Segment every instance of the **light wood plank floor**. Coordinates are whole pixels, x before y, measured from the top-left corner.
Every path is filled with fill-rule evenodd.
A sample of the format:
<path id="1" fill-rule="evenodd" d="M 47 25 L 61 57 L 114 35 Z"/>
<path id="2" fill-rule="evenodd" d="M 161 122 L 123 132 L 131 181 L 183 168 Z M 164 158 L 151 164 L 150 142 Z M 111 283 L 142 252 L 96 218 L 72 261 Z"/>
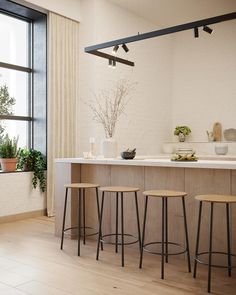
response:
<path id="1" fill-rule="evenodd" d="M 120 268 L 120 255 L 115 254 L 112 246 L 106 245 L 99 262 L 95 260 L 96 242 L 88 241 L 87 245 L 82 247 L 82 255 L 79 259 L 76 254 L 77 244 L 75 240 L 66 239 L 64 252 L 59 249 L 60 239 L 54 236 L 54 224 L 52 219 L 43 217 L 4 224 L 0 224 L 0 295 L 23 295 L 27 294 L 40 295 L 67 295 L 71 294 L 86 295 L 122 295 L 175 295 L 206 294 L 207 270 L 205 266 L 199 266 L 198 277 L 195 281 L 187 271 L 186 261 L 171 258 L 165 270 L 166 277 L 164 281 L 160 279 L 160 257 L 145 253 L 143 270 L 138 269 L 138 251 L 134 249 L 126 249 L 125 258 L 126 267 Z M 212 294 L 236 294 L 236 272 L 232 271 L 234 276 L 228 279 L 226 270 L 213 269 Z"/>

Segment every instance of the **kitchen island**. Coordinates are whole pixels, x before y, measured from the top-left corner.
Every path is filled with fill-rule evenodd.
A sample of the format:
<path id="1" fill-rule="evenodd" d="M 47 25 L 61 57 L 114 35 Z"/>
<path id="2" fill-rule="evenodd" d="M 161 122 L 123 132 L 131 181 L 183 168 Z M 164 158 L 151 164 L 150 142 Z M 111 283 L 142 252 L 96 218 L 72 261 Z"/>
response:
<path id="1" fill-rule="evenodd" d="M 112 159 L 103 159 L 63 158 L 55 160 L 55 202 L 56 224 L 55 229 L 56 235 L 60 235 L 64 198 L 64 184 L 72 182 L 91 182 L 100 184 L 101 186 L 116 185 L 125 185 L 139 187 L 140 191 L 138 195 L 139 199 L 140 215 L 142 225 L 144 199 L 142 192 L 149 189 L 166 189 L 184 191 L 188 193 L 186 200 L 186 205 L 191 255 L 194 251 L 196 227 L 198 210 L 198 203 L 194 197 L 199 194 L 221 194 L 236 195 L 236 160 L 222 157 L 211 159 L 203 159 L 196 162 L 174 162 L 165 157 L 151 159 L 136 159 L 132 160 Z M 169 240 L 179 243 L 184 243 L 183 219 L 181 201 L 177 199 L 169 201 Z M 214 215 L 214 228 L 215 232 L 213 242 L 215 246 L 215 251 L 226 251 L 226 228 L 225 207 L 222 205 L 216 205 Z M 160 240 L 161 201 L 156 199 L 151 199 L 147 219 L 147 229 L 146 234 L 147 242 L 150 238 L 153 240 Z M 125 231 L 132 234 L 136 233 L 136 223 L 133 199 L 127 196 L 125 199 Z M 105 211 L 103 220 L 104 230 L 105 234 L 114 230 L 114 206 L 115 198 L 107 197 L 105 201 Z M 86 196 L 86 223 L 90 226 L 97 227 L 97 222 L 95 193 L 91 191 Z M 206 205 L 203 209 L 201 249 L 208 250 L 208 243 L 209 213 Z M 75 225 L 77 220 L 77 200 L 76 196 L 77 192 L 73 190 L 72 195 L 72 200 L 68 209 L 67 221 L 68 225 Z M 236 252 L 236 207 L 231 206 L 232 251 Z"/>

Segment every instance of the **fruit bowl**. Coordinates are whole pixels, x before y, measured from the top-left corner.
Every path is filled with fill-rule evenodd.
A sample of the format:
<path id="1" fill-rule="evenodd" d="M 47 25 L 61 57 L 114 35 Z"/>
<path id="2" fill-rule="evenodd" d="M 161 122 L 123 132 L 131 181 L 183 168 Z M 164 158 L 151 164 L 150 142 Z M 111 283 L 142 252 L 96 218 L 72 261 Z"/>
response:
<path id="1" fill-rule="evenodd" d="M 177 154 L 179 153 L 172 155 L 171 160 L 172 161 L 196 161 L 198 160 L 195 154 L 196 153 L 184 154 Z"/>

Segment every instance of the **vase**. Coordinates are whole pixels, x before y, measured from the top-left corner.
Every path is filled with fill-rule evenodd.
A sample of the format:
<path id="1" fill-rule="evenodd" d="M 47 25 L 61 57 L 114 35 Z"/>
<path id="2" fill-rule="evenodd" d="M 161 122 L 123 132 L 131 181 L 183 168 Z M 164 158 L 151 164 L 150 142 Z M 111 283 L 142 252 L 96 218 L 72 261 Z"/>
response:
<path id="1" fill-rule="evenodd" d="M 116 158 L 117 156 L 117 141 L 113 138 L 107 138 L 102 141 L 102 154 L 104 157 L 105 158 Z"/>
<path id="2" fill-rule="evenodd" d="M 0 160 L 1 168 L 3 172 L 12 172 L 16 170 L 17 159 L 15 158 L 1 158 Z"/>
<path id="3" fill-rule="evenodd" d="M 183 133 L 179 133 L 178 138 L 179 138 L 179 142 L 184 142 L 185 140 L 185 135 Z"/>

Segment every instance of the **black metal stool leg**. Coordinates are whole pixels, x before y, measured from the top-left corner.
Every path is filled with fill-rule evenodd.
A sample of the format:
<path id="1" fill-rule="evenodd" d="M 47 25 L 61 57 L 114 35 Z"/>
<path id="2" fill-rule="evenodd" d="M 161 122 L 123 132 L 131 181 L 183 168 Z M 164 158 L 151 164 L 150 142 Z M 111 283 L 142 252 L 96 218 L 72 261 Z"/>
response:
<path id="1" fill-rule="evenodd" d="M 64 237 L 65 224 L 66 214 L 67 202 L 68 188 L 66 188 L 65 197 L 64 209 L 63 218 L 62 230 L 61 239 L 61 250 L 63 249 Z"/>
<path id="2" fill-rule="evenodd" d="M 81 189 L 79 189 L 78 194 L 79 194 L 78 201 L 78 256 L 80 256 L 80 245 L 81 229 Z"/>
<path id="3" fill-rule="evenodd" d="M 116 196 L 116 235 L 115 240 L 116 238 L 115 243 L 116 243 L 115 248 L 115 252 L 118 253 L 118 219 L 119 203 L 119 196 L 117 191 Z"/>
<path id="4" fill-rule="evenodd" d="M 168 200 L 169 199 L 165 198 L 165 262 L 168 263 Z"/>
<path id="5" fill-rule="evenodd" d="M 103 190 L 102 195 L 101 210 L 99 224 L 99 231 L 98 236 L 97 247 L 97 251 L 96 260 L 100 259 L 99 258 L 99 254 L 100 244 L 102 236 L 102 221 L 103 213 L 104 197 L 104 192 Z"/>
<path id="6" fill-rule="evenodd" d="M 85 189 L 83 189 L 83 244 L 87 243 L 86 242 L 86 214 L 85 209 L 86 211 L 85 206 Z"/>
<path id="7" fill-rule="evenodd" d="M 137 196 L 137 192 L 135 192 L 135 201 L 136 207 L 137 223 L 138 234 L 139 244 L 139 248 L 141 252 L 141 240 L 140 225 L 139 214 L 138 201 Z"/>
<path id="8" fill-rule="evenodd" d="M 161 233 L 162 237 L 161 246 L 161 279 L 164 279 L 164 254 L 165 256 L 164 249 L 164 237 L 165 221 L 165 199 L 166 198 L 162 197 L 162 228 Z"/>
<path id="9" fill-rule="evenodd" d="M 190 258 L 189 245 L 188 234 L 187 223 L 186 212 L 185 203 L 185 199 L 183 196 L 182 199 L 183 210 L 184 222 L 185 233 L 186 245 L 187 255 L 188 265 L 188 269 L 190 273 L 191 271 L 191 263 Z"/>
<path id="10" fill-rule="evenodd" d="M 197 230 L 196 245 L 195 252 L 194 267 L 193 278 L 196 278 L 197 264 L 197 258 L 199 246 L 200 231 L 201 223 L 202 206 L 202 202 L 201 200 L 199 206 L 199 210 L 198 223 Z"/>
<path id="11" fill-rule="evenodd" d="M 98 218 L 98 226 L 99 228 L 100 218 L 100 213 L 101 215 L 100 210 L 99 199 L 98 192 L 98 188 L 96 188 L 96 198 L 97 204 Z M 103 244 L 101 241 L 101 250 L 103 250 Z"/>
<path id="12" fill-rule="evenodd" d="M 229 213 L 229 205 L 227 202 L 226 207 L 226 214 L 227 230 L 227 245 L 228 261 L 228 275 L 230 278 L 231 274 L 231 250 L 230 241 L 231 243 L 230 238 L 230 230 Z"/>
<path id="13" fill-rule="evenodd" d="M 212 241 L 213 225 L 213 209 L 214 204 L 212 201 L 210 205 L 211 205 L 210 220 L 210 226 L 209 231 L 210 229 L 209 244 L 209 252 L 208 269 L 208 293 L 210 293 L 211 287 L 211 270 L 212 254 Z"/>
<path id="14" fill-rule="evenodd" d="M 143 250 L 145 238 L 145 234 L 146 222 L 147 209 L 148 201 L 148 196 L 146 196 L 145 201 L 144 216 L 143 224 L 142 237 L 141 245 L 140 258 L 139 268 L 142 268 L 143 254 Z"/>
<path id="15" fill-rule="evenodd" d="M 122 267 L 124 267 L 124 219 L 123 204 L 123 192 L 121 192 L 121 252 L 122 250 L 121 257 Z"/>

